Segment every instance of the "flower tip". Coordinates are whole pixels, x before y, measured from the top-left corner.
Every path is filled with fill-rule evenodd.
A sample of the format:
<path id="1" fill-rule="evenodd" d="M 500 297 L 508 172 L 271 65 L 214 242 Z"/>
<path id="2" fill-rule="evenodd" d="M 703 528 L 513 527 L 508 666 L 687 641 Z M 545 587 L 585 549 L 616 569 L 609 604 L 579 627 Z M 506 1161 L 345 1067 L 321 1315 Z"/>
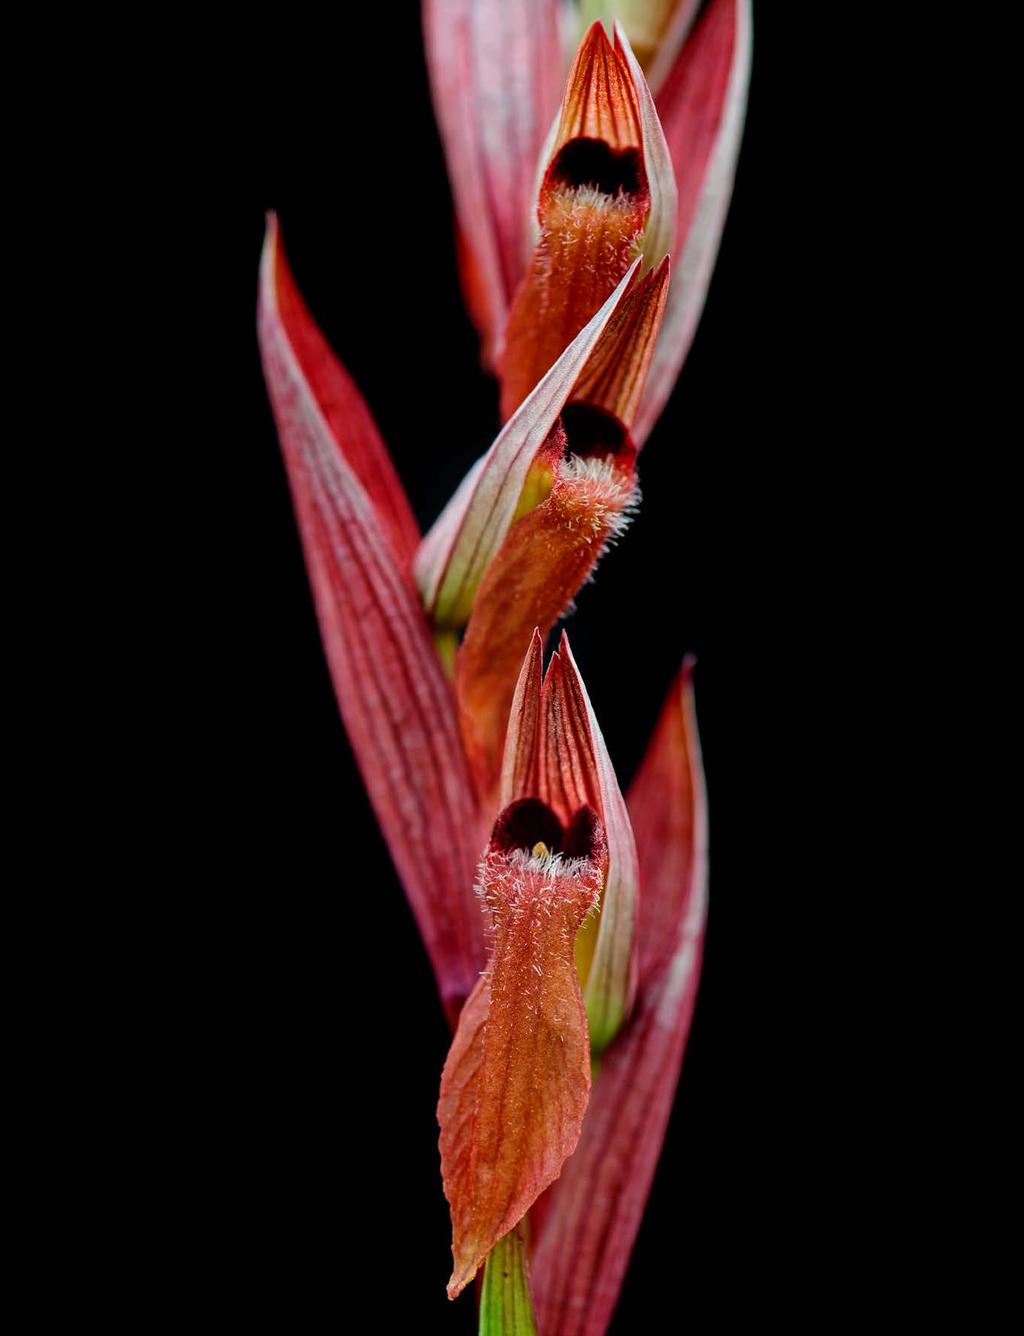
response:
<path id="1" fill-rule="evenodd" d="M 280 235 L 280 226 L 276 211 L 268 210 L 266 214 L 266 226 L 260 265 L 261 300 L 276 304 L 280 281 L 281 267 L 286 267 Z"/>
<path id="2" fill-rule="evenodd" d="M 263 250 L 264 257 L 278 253 L 280 246 L 280 225 L 276 212 L 268 209 L 264 218 L 266 223 Z"/>
<path id="3" fill-rule="evenodd" d="M 586 30 L 579 46 L 578 55 L 591 54 L 591 48 L 595 46 L 602 48 L 610 54 L 613 48 L 602 18 L 595 18 Z"/>
<path id="4" fill-rule="evenodd" d="M 462 1268 L 456 1267 L 447 1285 L 447 1296 L 450 1301 L 454 1301 L 476 1274 L 478 1266 L 469 1267 L 463 1264 Z"/>

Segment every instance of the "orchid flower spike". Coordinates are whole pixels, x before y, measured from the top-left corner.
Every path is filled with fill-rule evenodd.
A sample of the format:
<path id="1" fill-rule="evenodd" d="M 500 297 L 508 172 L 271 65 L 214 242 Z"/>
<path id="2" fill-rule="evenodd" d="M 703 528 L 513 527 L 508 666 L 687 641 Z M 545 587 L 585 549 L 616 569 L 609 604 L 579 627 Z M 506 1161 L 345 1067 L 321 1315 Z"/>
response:
<path id="1" fill-rule="evenodd" d="M 384 444 L 358 390 L 317 329 L 288 271 L 276 218 L 270 216 L 260 271 L 258 322 L 261 353 L 328 665 L 355 757 L 429 956 L 454 1039 L 443 1071 L 438 1109 L 443 1184 L 452 1216 L 452 1298 L 485 1266 L 480 1313 L 483 1336 L 603 1336 L 618 1296 L 668 1122 L 699 984 L 706 911 L 706 805 L 689 660 L 671 689 L 639 772 L 624 798 L 566 636 L 543 672 L 543 642 L 637 507 L 636 457 L 670 393 L 693 337 L 722 233 L 742 129 L 750 55 L 750 0 L 581 0 L 569 25 L 563 0 L 423 0 L 428 65 L 454 192 L 463 285 L 488 366 L 499 372 L 504 425 L 423 540 Z"/>

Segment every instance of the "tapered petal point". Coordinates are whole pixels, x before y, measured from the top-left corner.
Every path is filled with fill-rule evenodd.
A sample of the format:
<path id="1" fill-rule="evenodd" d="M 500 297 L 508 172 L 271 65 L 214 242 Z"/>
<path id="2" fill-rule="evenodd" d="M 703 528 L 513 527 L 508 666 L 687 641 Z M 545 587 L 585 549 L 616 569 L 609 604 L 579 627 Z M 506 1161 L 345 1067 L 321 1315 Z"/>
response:
<path id="1" fill-rule="evenodd" d="M 261 266 L 258 331 L 268 391 L 277 426 L 325 652 L 342 716 L 372 803 L 422 933 L 451 1019 L 486 961 L 483 927 L 471 885 L 482 832 L 457 727 L 453 694 L 439 662 L 406 559 L 410 537 L 399 519 L 397 479 L 382 492 L 386 454 L 359 394 L 330 351 L 291 284 L 279 245 L 279 227 L 271 214 Z"/>
<path id="2" fill-rule="evenodd" d="M 628 65 L 610 41 L 602 23 L 597 19 L 588 29 L 581 42 L 568 77 L 555 148 L 555 156 L 572 139 L 587 139 L 604 142 L 614 152 L 642 147 L 642 133 L 636 92 Z"/>
<path id="3" fill-rule="evenodd" d="M 541 724 L 541 697 L 543 674 L 543 642 L 539 629 L 535 627 L 515 688 L 504 745 L 499 804 L 504 808 L 517 799 L 540 792 L 539 777 L 539 743 Z"/>
<path id="4" fill-rule="evenodd" d="M 374 421 L 353 380 L 324 339 L 296 285 L 286 259 L 279 221 L 270 211 L 261 263 L 260 308 L 264 318 L 278 323 L 330 433 L 370 499 L 381 526 L 401 563 L 410 564 L 420 542 L 419 528 L 389 454 Z"/>

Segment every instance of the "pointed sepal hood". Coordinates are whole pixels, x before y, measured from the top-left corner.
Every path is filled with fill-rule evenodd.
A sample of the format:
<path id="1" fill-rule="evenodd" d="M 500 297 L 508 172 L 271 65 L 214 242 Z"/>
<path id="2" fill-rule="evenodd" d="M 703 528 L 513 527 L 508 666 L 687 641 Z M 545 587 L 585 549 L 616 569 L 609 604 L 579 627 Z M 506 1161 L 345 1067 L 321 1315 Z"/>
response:
<path id="1" fill-rule="evenodd" d="M 560 353 L 614 289 L 638 252 L 647 267 L 655 265 L 670 248 L 676 210 L 676 191 L 671 161 L 646 82 L 620 28 L 612 44 L 600 23 L 594 23 L 584 36 L 571 68 L 556 130 L 545 150 L 548 160 L 540 182 L 537 210 L 540 235 L 510 311 L 500 362 L 502 415 L 509 417 Z"/>

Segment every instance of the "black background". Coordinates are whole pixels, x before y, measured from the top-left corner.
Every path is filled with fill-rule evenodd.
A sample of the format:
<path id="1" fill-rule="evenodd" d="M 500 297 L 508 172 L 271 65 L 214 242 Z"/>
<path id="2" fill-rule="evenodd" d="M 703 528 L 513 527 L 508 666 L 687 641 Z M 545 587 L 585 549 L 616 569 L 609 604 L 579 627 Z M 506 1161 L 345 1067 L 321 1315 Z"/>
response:
<path id="1" fill-rule="evenodd" d="M 475 1331 L 472 1298 L 448 1305 L 449 1225 L 439 1177 L 434 1109 L 448 1037 L 424 954 L 350 755 L 324 663 L 255 342 L 255 289 L 265 210 L 275 208 L 299 290 L 370 405 L 425 529 L 497 428 L 495 385 L 483 375 L 457 282 L 447 181 L 426 82 L 416 4 L 351 13 L 340 32 L 285 14 L 245 53 L 229 57 L 207 128 L 209 272 L 193 316 L 213 350 L 213 413 L 186 456 L 200 500 L 195 532 L 207 540 L 183 671 L 195 700 L 191 790 L 180 812 L 195 871 L 179 914 L 189 940 L 177 1000 L 189 1023 L 182 1086 L 168 1098 L 178 1133 L 169 1147 L 171 1195 L 177 1166 L 193 1197 L 181 1266 L 216 1283 L 226 1314 L 302 1327 L 321 1315 L 331 1324 L 365 1302 L 357 1330 Z M 756 6 L 752 89 L 733 202 L 703 320 L 676 392 L 640 458 L 643 503 L 632 527 L 581 594 L 567 630 L 623 784 L 631 777 L 683 652 L 692 651 L 711 808 L 710 912 L 704 973 L 690 1044 L 662 1160 L 612 1330 L 624 1334 L 746 1316 L 796 1284 L 809 1256 L 830 1250 L 818 1203 L 833 1193 L 845 1154 L 826 1125 L 837 1095 L 822 1075 L 836 1044 L 817 988 L 838 947 L 836 854 L 820 855 L 833 777 L 820 763 L 847 745 L 844 707 L 826 683 L 835 648 L 826 627 L 836 583 L 824 535 L 844 510 L 840 489 L 821 461 L 814 369 L 828 333 L 802 313 L 801 243 L 817 226 L 788 193 L 796 128 L 787 103 L 794 58 L 763 6 Z"/>

